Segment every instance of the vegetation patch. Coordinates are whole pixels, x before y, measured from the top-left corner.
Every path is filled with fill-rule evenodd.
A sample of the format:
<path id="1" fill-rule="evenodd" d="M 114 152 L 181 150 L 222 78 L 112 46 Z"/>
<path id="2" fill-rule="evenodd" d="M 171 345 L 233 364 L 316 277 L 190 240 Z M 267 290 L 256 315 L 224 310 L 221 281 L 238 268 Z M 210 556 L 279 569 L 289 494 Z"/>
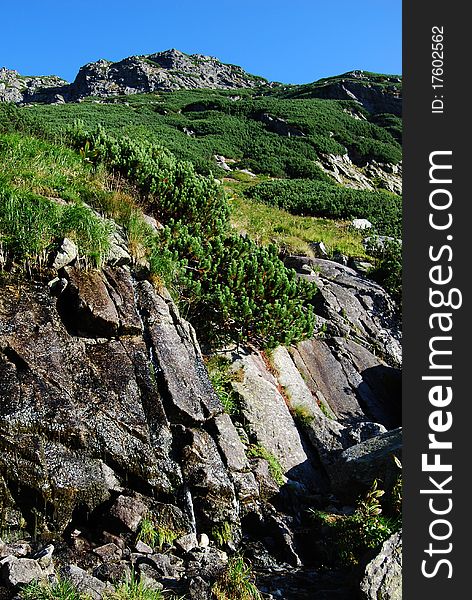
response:
<path id="1" fill-rule="evenodd" d="M 249 187 L 246 192 L 246 196 L 251 199 L 284 209 L 291 213 L 336 219 L 344 219 L 365 218 L 372 222 L 379 234 L 400 237 L 402 228 L 402 210 L 401 197 L 389 192 L 381 190 L 373 191 L 348 188 L 335 184 L 299 179 L 297 180 L 277 180 L 265 182 Z"/>
<path id="2" fill-rule="evenodd" d="M 397 514 L 389 517 L 382 516 L 382 507 L 379 499 L 385 494 L 384 490 L 379 489 L 376 479 L 364 498 L 360 499 L 353 514 L 349 515 L 329 513 L 317 510 L 311 510 L 311 515 L 323 538 L 327 554 L 326 559 L 329 564 L 357 565 L 367 551 L 377 548 L 387 539 L 401 527 L 401 522 Z"/>
<path id="3" fill-rule="evenodd" d="M 205 361 L 212 385 L 220 399 L 226 412 L 230 415 L 236 415 L 239 411 L 239 407 L 238 396 L 232 386 L 232 382 L 240 379 L 238 373 L 234 373 L 231 368 L 231 361 L 227 358 L 221 355 L 215 355 Z"/>
<path id="4" fill-rule="evenodd" d="M 305 406 L 301 405 L 297 405 L 292 407 L 291 411 L 295 421 L 303 426 L 309 426 L 313 421 L 315 417 L 309 409 Z"/>
<path id="5" fill-rule="evenodd" d="M 22 588 L 19 593 L 19 597 L 23 600 L 88 600 L 89 596 L 85 594 L 79 593 L 77 589 L 66 579 L 56 576 L 56 581 L 51 583 L 33 581 Z"/>
<path id="6" fill-rule="evenodd" d="M 380 242 L 374 237 L 370 241 L 367 250 L 371 256 L 375 257 L 375 266 L 369 273 L 369 277 L 375 280 L 391 294 L 397 302 L 401 303 L 402 293 L 402 246 L 401 242 L 395 239 Z"/>
<path id="7" fill-rule="evenodd" d="M 247 449 L 247 456 L 253 458 L 261 458 L 267 461 L 270 473 L 275 482 L 280 486 L 285 485 L 285 477 L 283 468 L 275 455 L 273 454 L 263 446 L 258 444 L 251 444 Z"/>
<path id="8" fill-rule="evenodd" d="M 260 344 L 273 345 L 295 341 L 311 335 L 314 325 L 314 314 L 310 301 L 316 292 L 315 285 L 297 279 L 294 272 L 286 269 L 280 260 L 275 246 L 260 247 L 251 240 L 232 233 L 229 228 L 229 208 L 224 191 L 212 179 L 198 175 L 190 164 L 177 161 L 168 151 L 152 143 L 111 136 L 100 128 L 93 132 L 87 132 L 80 123 L 71 133 L 71 140 L 80 149 L 88 142 L 89 151 L 97 151 L 96 156 L 113 172 L 125 177 L 139 192 L 146 209 L 167 225 L 154 236 L 150 253 L 151 268 L 154 256 L 164 257 L 168 263 L 179 261 L 179 268 L 175 269 L 176 281 L 171 282 L 178 290 L 180 303 L 184 313 L 196 327 L 202 341 L 219 346 L 231 340 L 238 342 L 252 340 Z"/>
<path id="9" fill-rule="evenodd" d="M 313 255 L 313 244 L 317 242 L 323 242 L 329 255 L 342 254 L 355 257 L 366 257 L 366 251 L 362 244 L 363 234 L 358 230 L 353 229 L 349 221 L 307 216 L 295 215 L 285 210 L 245 197 L 244 190 L 247 186 L 237 188 L 229 183 L 230 194 L 231 221 L 236 231 L 245 232 L 258 243 L 264 245 L 275 244 L 282 254 Z"/>
<path id="10" fill-rule="evenodd" d="M 218 546 L 223 547 L 229 542 L 233 539 L 233 528 L 231 523 L 226 521 L 214 526 L 211 531 L 212 536 L 218 545 Z"/>
<path id="11" fill-rule="evenodd" d="M 139 540 L 153 548 L 157 548 L 160 552 L 167 544 L 172 546 L 174 542 L 183 532 L 175 530 L 165 524 L 160 524 L 156 518 L 152 515 L 147 515 L 141 520 L 136 538 L 138 542 Z"/>
<path id="12" fill-rule="evenodd" d="M 213 158 L 216 153 L 239 161 L 235 167 L 275 177 L 304 178 L 327 180 L 326 176 L 315 163 L 320 153 L 343 155 L 348 148 L 354 148 L 361 159 L 395 163 L 401 159 L 401 148 L 398 142 L 398 122 L 375 120 L 366 115 L 360 120 L 349 113 L 350 108 L 356 115 L 360 109 L 356 103 L 307 97 L 308 86 L 292 86 L 287 93 L 298 95 L 295 100 L 283 97 L 283 90 L 240 89 L 235 100 L 235 90 L 183 90 L 150 94 L 140 94 L 109 99 L 97 105 L 90 98 L 80 103 L 54 106 L 40 105 L 28 107 L 28 117 L 35 125 L 54 134 L 59 134 L 76 119 L 82 119 L 92 127 L 102 124 L 109 131 L 159 141 L 175 154 L 179 159 L 192 161 L 199 172 L 223 174 Z M 260 119 L 264 114 L 282 120 L 289 126 L 295 127 L 302 135 L 288 137 L 277 132 Z"/>
<path id="13" fill-rule="evenodd" d="M 243 557 L 238 555 L 229 559 L 227 567 L 224 572 L 215 583 L 212 588 L 212 592 L 216 600 L 262 600 L 262 596 L 254 582 L 254 577 L 250 566 Z"/>

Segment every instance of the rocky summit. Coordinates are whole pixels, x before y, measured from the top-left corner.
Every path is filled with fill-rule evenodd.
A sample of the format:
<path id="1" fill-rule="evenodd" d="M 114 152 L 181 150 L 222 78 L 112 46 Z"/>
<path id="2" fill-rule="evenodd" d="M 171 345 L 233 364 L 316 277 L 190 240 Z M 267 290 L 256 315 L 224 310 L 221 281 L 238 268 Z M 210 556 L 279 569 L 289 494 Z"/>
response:
<path id="1" fill-rule="evenodd" d="M 203 88 L 224 89 L 252 88 L 268 82 L 262 78 L 248 74 L 240 66 L 224 64 L 216 58 L 199 54 L 189 55 L 174 49 L 143 56 L 134 56 L 115 62 L 102 59 L 85 65 L 81 67 L 73 83 L 69 84 L 56 77 L 21 77 L 17 72 L 4 69 L 0 70 L 0 100 L 18 102 L 42 102 L 51 103 L 65 101 L 76 101 L 89 96 L 102 97 L 184 89 L 199 89 Z"/>

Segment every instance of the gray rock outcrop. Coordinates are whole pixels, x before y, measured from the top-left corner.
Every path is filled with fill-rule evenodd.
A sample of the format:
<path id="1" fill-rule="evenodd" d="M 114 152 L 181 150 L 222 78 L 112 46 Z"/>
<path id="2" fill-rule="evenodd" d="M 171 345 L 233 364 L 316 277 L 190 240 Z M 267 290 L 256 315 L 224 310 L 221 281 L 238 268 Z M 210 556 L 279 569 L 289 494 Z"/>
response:
<path id="1" fill-rule="evenodd" d="M 87 64 L 81 67 L 73 83 L 68 83 L 58 77 L 22 77 L 16 72 L 4 68 L 0 69 L 0 101 L 9 101 L 17 103 L 28 103 L 35 102 L 58 103 L 77 101 L 90 96 L 105 98 L 112 96 L 198 88 L 225 89 L 252 88 L 267 82 L 262 78 L 248 74 L 241 67 L 220 62 L 217 58 L 199 54 L 189 55 L 174 49 L 165 51 L 143 56 L 131 56 L 117 62 L 102 59 Z"/>
<path id="2" fill-rule="evenodd" d="M 402 600 L 402 532 L 400 531 L 392 536 L 383 543 L 379 553 L 366 567 L 365 574 L 360 586 L 362 600 Z"/>
<path id="3" fill-rule="evenodd" d="M 401 77 L 395 76 L 381 76 L 381 81 L 376 77 L 362 70 L 355 70 L 336 77 L 318 81 L 310 90 L 311 96 L 325 99 L 352 100 L 359 102 L 369 113 L 391 113 L 401 117 L 402 103 Z"/>
<path id="4" fill-rule="evenodd" d="M 44 101 L 54 102 L 57 101 L 56 95 L 58 90 L 60 90 L 67 85 L 67 81 L 55 76 L 44 76 L 40 77 L 32 76 L 21 76 L 17 71 L 8 69 L 2 67 L 0 70 L 0 101 L 19 103 L 23 102 L 30 98 L 44 98 Z"/>
<path id="5" fill-rule="evenodd" d="M 401 323 L 398 308 L 393 300 L 381 286 L 352 269 L 337 262 L 316 258 L 289 256 L 284 260 L 287 267 L 295 269 L 298 274 L 315 282 L 319 291 L 315 298 L 315 312 L 326 326 L 326 337 L 348 337 L 382 359 L 391 367 L 399 368 L 402 362 L 401 341 Z M 307 266 L 312 270 L 307 272 Z"/>
<path id="6" fill-rule="evenodd" d="M 36 504 L 46 507 L 40 527 L 60 531 L 70 523 L 75 509 L 81 504 L 92 511 L 120 491 L 126 478 L 133 477 L 141 489 L 169 494 L 183 484 L 181 468 L 177 462 L 171 428 L 175 422 L 193 426 L 191 435 L 202 441 L 198 451 L 219 455 L 213 440 L 199 427 L 222 412 L 222 407 L 209 382 L 192 329 L 179 316 L 169 297 L 159 296 L 148 283 L 134 284 L 125 270 L 81 272 L 69 268 L 66 272 L 69 284 L 57 300 L 48 294 L 48 288 L 25 282 L 19 285 L 19 296 L 3 297 L 0 306 L 0 426 L 2 492 L 0 502 L 11 526 L 18 520 L 15 510 L 21 505 L 22 516 L 28 523 Z M 11 486 L 20 480 L 25 499 L 30 496 L 32 503 L 15 503 L 16 492 Z M 220 471 L 226 472 L 221 461 Z"/>
<path id="7" fill-rule="evenodd" d="M 167 290 L 157 290 L 126 265 L 81 271 L 78 260 L 48 273 L 55 284 L 7 273 L 0 299 L 0 509 L 4 526 L 18 538 L 33 530 L 55 544 L 38 547 L 34 542 L 0 543 L 2 583 L 10 590 L 53 574 L 55 565 L 79 588 L 97 600 L 133 570 L 149 586 L 159 590 L 165 587 L 201 600 L 209 596 L 212 583 L 224 570 L 228 557 L 242 542 L 266 545 L 267 560 L 301 569 L 311 558 L 300 541 L 307 532 L 298 515 L 327 498 L 332 502 L 352 502 L 377 479 L 389 486 L 396 475 L 392 455 L 400 455 L 401 432 L 385 430 L 398 426 L 397 370 L 380 357 L 370 350 L 378 335 L 386 350 L 397 339 L 393 313 L 388 316 L 389 300 L 376 285 L 335 263 L 319 260 L 319 273 L 303 272 L 321 282 L 320 302 L 330 328 L 326 336 L 264 353 L 251 347 L 226 352 L 237 411 L 229 416 L 211 384 L 193 327 L 182 318 Z M 141 538 L 142 526 L 151 519 L 155 532 Z M 9 277 L 15 282 L 13 294 L 8 284 Z"/>

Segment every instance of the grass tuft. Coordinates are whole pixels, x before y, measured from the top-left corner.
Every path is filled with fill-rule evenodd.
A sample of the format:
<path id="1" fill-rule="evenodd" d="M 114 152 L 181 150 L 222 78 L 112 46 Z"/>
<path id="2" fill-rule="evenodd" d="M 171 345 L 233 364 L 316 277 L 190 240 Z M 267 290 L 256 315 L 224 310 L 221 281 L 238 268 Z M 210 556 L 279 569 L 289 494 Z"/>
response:
<path id="1" fill-rule="evenodd" d="M 269 451 L 261 445 L 251 444 L 247 450 L 248 457 L 261 458 L 267 461 L 269 466 L 269 471 L 275 482 L 280 486 L 284 485 L 285 481 L 284 471 L 278 459 Z"/>
<path id="2" fill-rule="evenodd" d="M 233 557 L 229 561 L 225 571 L 215 583 L 212 588 L 212 592 L 216 600 L 262 600 L 262 596 L 255 584 L 251 568 L 246 562 L 243 557 L 238 555 Z"/>

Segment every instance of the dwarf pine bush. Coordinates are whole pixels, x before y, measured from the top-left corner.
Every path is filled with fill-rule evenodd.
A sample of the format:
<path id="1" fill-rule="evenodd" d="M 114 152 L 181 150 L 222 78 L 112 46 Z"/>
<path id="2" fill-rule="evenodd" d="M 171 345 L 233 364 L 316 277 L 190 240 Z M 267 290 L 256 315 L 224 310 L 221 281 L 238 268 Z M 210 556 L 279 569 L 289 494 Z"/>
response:
<path id="1" fill-rule="evenodd" d="M 297 279 L 293 271 L 287 270 L 279 258 L 275 246 L 260 247 L 251 240 L 229 232 L 229 208 L 225 193 L 213 178 L 197 174 L 191 164 L 176 160 L 167 150 L 151 142 L 132 140 L 126 137 L 116 138 L 101 128 L 89 133 L 80 122 L 70 133 L 72 143 L 79 149 L 87 146 L 88 156 L 92 154 L 110 169 L 126 177 L 139 191 L 147 210 L 167 226 L 150 241 L 150 264 L 157 270 L 163 265 L 174 270 L 175 281 L 167 282 L 178 291 L 184 312 L 198 330 L 202 340 L 213 346 L 224 344 L 231 340 L 239 342 L 250 340 L 267 345 L 293 342 L 311 334 L 314 326 L 314 313 L 310 302 L 316 291 L 316 286 Z"/>

